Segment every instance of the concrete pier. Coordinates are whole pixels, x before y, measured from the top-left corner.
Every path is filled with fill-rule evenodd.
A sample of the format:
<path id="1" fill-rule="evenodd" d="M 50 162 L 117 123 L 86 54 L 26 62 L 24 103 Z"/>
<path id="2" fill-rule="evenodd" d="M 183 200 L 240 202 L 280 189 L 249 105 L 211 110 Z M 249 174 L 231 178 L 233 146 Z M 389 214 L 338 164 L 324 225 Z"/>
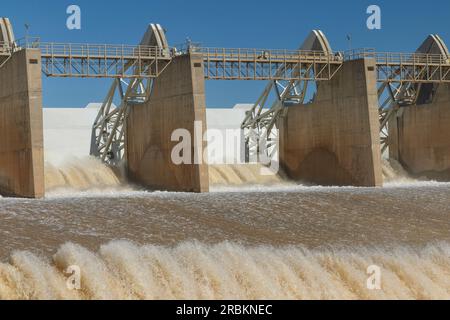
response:
<path id="1" fill-rule="evenodd" d="M 415 177 L 433 179 L 443 181 L 450 181 L 450 85 L 446 83 L 423 83 L 415 85 L 414 89 L 417 93 L 412 105 L 405 106 L 398 111 L 395 116 L 391 118 L 388 124 L 389 130 L 389 151 L 390 157 L 400 162 L 407 171 Z M 450 59 L 450 52 L 442 39 L 437 35 L 429 35 L 416 51 L 419 53 L 441 55 Z"/>
<path id="2" fill-rule="evenodd" d="M 40 198 L 44 196 L 44 172 L 43 139 L 42 102 L 41 67 L 41 55 L 39 50 L 22 50 L 13 54 L 0 69 L 0 134 L 1 138 L 0 149 L 0 193 L 5 196 L 32 198 Z"/>
<path id="3" fill-rule="evenodd" d="M 332 80 L 319 83 L 316 97 L 312 103 L 289 107 L 287 115 L 279 121 L 280 135 L 280 161 L 281 165 L 289 177 L 295 180 L 324 185 L 346 185 L 372 187 L 382 185 L 382 178 L 379 131 L 378 102 L 376 80 L 376 68 L 374 59 L 363 59 L 344 62 L 342 67 Z"/>
<path id="4" fill-rule="evenodd" d="M 444 181 L 450 181 L 450 85 L 446 84 L 440 84 L 433 95 L 433 99 L 431 103 L 423 103 L 402 108 L 400 113 L 389 122 L 389 149 L 390 157 L 400 162 L 409 173 L 416 177 L 420 177 Z"/>
<path id="5" fill-rule="evenodd" d="M 126 125 L 127 134 L 126 153 L 127 168 L 130 180 L 146 187 L 159 190 L 194 192 L 209 192 L 209 185 L 208 168 L 206 163 L 194 164 L 194 157 L 195 153 L 205 149 L 207 143 L 201 141 L 196 150 L 194 143 L 195 121 L 201 121 L 200 139 L 206 129 L 206 111 L 203 60 L 201 56 L 191 55 L 177 56 L 162 74 L 154 82 L 153 91 L 147 104 L 131 106 Z M 171 141 L 172 132 L 177 129 L 185 129 L 191 134 L 191 164 L 175 164 L 171 158 L 172 150 L 180 141 Z"/>

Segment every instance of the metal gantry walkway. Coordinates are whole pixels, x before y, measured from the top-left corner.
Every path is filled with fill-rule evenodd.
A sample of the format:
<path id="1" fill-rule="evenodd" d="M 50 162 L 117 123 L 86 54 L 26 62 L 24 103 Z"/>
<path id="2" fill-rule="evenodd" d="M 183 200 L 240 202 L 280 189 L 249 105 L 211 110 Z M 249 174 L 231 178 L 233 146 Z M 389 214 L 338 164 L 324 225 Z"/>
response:
<path id="1" fill-rule="evenodd" d="M 194 48 L 190 51 L 194 54 L 199 54 L 203 56 L 205 71 L 205 78 L 209 80 L 306 80 L 315 81 L 330 80 L 340 68 L 343 62 L 343 57 L 339 53 L 335 54 L 326 54 L 320 51 L 292 50 L 288 50 L 280 49 L 276 50 L 262 49 L 246 49 L 238 48 L 234 49 L 226 48 Z M 283 73 L 278 71 L 283 68 Z M 299 74 L 298 70 L 303 70 Z"/>
<path id="2" fill-rule="evenodd" d="M 369 58 L 376 60 L 377 74 L 377 79 L 379 82 L 400 83 L 406 82 L 411 83 L 450 83 L 450 60 L 445 56 L 441 54 L 419 53 L 376 52 L 374 49 L 359 49 L 351 51 L 345 53 L 345 60 L 351 60 Z"/>
<path id="3" fill-rule="evenodd" d="M 13 49 L 12 48 L 8 42 L 0 41 L 0 68 L 4 63 L 11 55 Z"/>
<path id="4" fill-rule="evenodd" d="M 159 76 L 172 59 L 172 54 L 167 50 L 154 46 L 132 45 L 94 44 L 61 43 L 47 42 L 41 42 L 38 38 L 28 39 L 19 41 L 8 49 L 15 51 L 23 49 L 37 49 L 41 51 L 42 63 L 42 70 L 44 74 L 50 77 L 68 77 L 91 78 L 119 78 L 123 79 L 132 78 L 155 78 Z"/>
<path id="5" fill-rule="evenodd" d="M 377 82 L 440 83 L 450 83 L 450 61 L 444 56 L 440 54 L 407 53 L 385 52 L 377 52 L 373 49 L 361 49 L 330 54 L 319 51 L 248 49 L 208 48 L 194 48 L 191 53 L 203 55 L 205 69 L 205 79 L 212 80 L 285 80 L 322 81 L 329 80 L 338 72 L 344 61 L 367 58 L 376 60 Z M 283 73 L 279 73 L 280 68 L 284 69 Z M 300 74 L 295 70 L 303 70 Z"/>
<path id="6" fill-rule="evenodd" d="M 175 56 L 188 53 L 202 56 L 204 62 L 205 80 L 285 80 L 322 81 L 330 80 L 338 72 L 344 61 L 366 58 L 376 59 L 377 79 L 380 82 L 439 83 L 450 83 L 450 61 L 444 56 L 436 54 L 377 52 L 372 49 L 362 49 L 346 52 L 339 52 L 328 54 L 318 51 L 291 50 L 275 49 L 213 48 L 193 47 L 185 51 L 178 51 L 174 48 L 164 49 L 155 46 L 100 44 L 86 44 L 41 42 L 39 38 L 28 39 L 12 44 L 0 43 L 0 61 L 15 51 L 26 48 L 41 50 L 43 73 L 50 77 L 113 78 L 157 78 Z M 279 74 L 280 67 L 285 71 Z"/>

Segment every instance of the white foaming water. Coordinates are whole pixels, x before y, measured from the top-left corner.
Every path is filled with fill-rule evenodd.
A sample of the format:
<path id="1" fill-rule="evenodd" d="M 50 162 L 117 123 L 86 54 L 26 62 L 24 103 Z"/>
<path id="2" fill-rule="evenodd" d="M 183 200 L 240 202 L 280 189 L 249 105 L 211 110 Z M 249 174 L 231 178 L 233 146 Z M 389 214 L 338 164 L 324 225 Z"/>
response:
<path id="1" fill-rule="evenodd" d="M 266 174 L 270 171 L 262 165 L 256 163 L 254 164 L 234 164 L 212 165 L 209 166 L 209 179 L 210 185 L 217 186 L 234 186 L 257 185 L 269 185 L 287 183 L 283 177 L 283 173 L 277 174 Z"/>
<path id="2" fill-rule="evenodd" d="M 404 247 L 392 250 L 375 249 L 329 250 L 322 251 L 291 247 L 276 248 L 268 246 L 246 247 L 231 243 L 208 245 L 196 242 L 183 243 L 174 247 L 148 246 L 141 247 L 126 241 L 115 241 L 101 247 L 98 253 L 70 243 L 61 246 L 50 262 L 28 252 L 14 252 L 8 264 L 0 264 L 0 299 L 450 299 L 450 245 L 444 242 L 416 250 Z M 68 290 L 65 269 L 75 265 L 81 269 L 81 290 Z M 381 268 L 381 290 L 368 290 L 367 285 L 367 268 L 374 264 Z"/>
<path id="3" fill-rule="evenodd" d="M 302 195 L 297 198 L 288 194 L 274 195 L 274 202 L 266 202 L 267 210 L 247 203 L 248 195 L 232 194 L 200 197 L 161 192 L 149 194 L 122 185 L 111 169 L 96 160 L 88 159 L 64 164 L 60 168 L 46 167 L 47 177 L 52 187 L 51 197 L 124 197 L 125 205 L 118 201 L 108 207 L 108 201 L 71 199 L 72 212 L 57 211 L 59 206 L 52 207 L 52 201 L 27 204 L 23 210 L 5 201 L 5 212 L 37 210 L 39 223 L 23 220 L 5 219 L 6 231 L 20 232 L 3 255 L 10 261 L 0 265 L 0 299 L 450 299 L 450 243 L 429 243 L 436 240 L 448 241 L 448 219 L 444 214 L 448 205 L 441 192 L 434 196 L 433 207 L 420 207 L 426 214 L 409 215 L 409 202 L 401 197 L 386 197 L 377 189 L 364 194 L 366 188 L 305 186 L 288 183 L 278 176 L 266 184 L 250 175 L 256 168 L 234 168 L 228 177 L 229 168 L 214 171 L 221 176 L 215 182 L 228 181 L 230 186 L 214 187 L 221 191 L 301 191 Z M 16 248 L 54 252 L 64 231 L 76 236 L 63 240 L 86 244 L 91 249 L 113 238 L 124 238 L 146 243 L 160 243 L 160 234 L 175 246 L 139 246 L 130 242 L 114 241 L 102 246 L 95 252 L 73 243 L 63 244 L 50 260 L 25 251 L 10 252 Z M 387 187 L 406 187 L 402 194 L 411 194 L 410 186 L 433 186 L 439 183 L 405 180 L 392 169 Z M 367 268 L 374 264 L 381 268 L 382 290 L 367 290 Z M 79 266 L 81 271 L 81 290 L 68 290 L 66 269 L 70 266 Z M 352 249 L 307 249 L 297 246 L 284 246 L 288 243 L 336 248 L 338 239 L 344 239 L 344 245 L 355 244 Z M 377 221 L 366 219 L 364 214 L 375 203 L 382 205 Z M 383 247 L 387 231 L 395 236 L 389 248 L 368 248 L 373 242 Z M 390 209 L 401 200 L 405 215 L 391 214 Z M 231 239 L 237 242 L 205 243 L 219 234 L 218 242 Z M 146 196 L 136 201 L 125 198 L 141 194 Z M 78 219 L 83 222 L 78 225 L 64 222 Z M 285 209 L 278 205 L 290 198 Z M 317 191 L 327 191 L 325 196 L 313 194 Z M 396 244 L 396 240 L 405 238 L 409 241 Z M 172 210 L 168 216 L 160 215 L 168 209 Z M 201 212 L 204 205 L 211 211 Z M 99 208 L 104 208 L 104 214 L 99 214 Z M 417 233 L 419 226 L 425 233 Z M 83 210 L 79 209 L 78 202 L 82 203 Z M 241 211 L 242 204 L 249 209 Z M 199 238 L 204 242 L 192 242 Z M 233 201 L 241 205 L 232 206 Z"/>
<path id="4" fill-rule="evenodd" d="M 45 163 L 45 175 L 46 191 L 53 196 L 64 195 L 68 193 L 73 194 L 85 195 L 92 194 L 108 194 L 108 193 L 132 191 L 136 189 L 125 183 L 123 178 L 118 175 L 117 172 L 97 159 L 92 157 L 87 157 L 83 158 L 74 158 L 61 162 L 56 165 L 49 162 Z M 226 186 L 247 186 L 254 185 L 258 186 L 279 185 L 287 185 L 288 183 L 281 174 L 273 175 L 266 175 L 262 174 L 264 167 L 259 164 L 238 164 L 234 165 L 213 165 L 209 166 L 210 185 L 219 187 Z"/>
<path id="5" fill-rule="evenodd" d="M 418 181 L 410 176 L 402 166 L 399 162 L 393 159 L 382 159 L 382 168 L 383 178 L 385 183 L 408 184 L 414 183 Z"/>
<path id="6" fill-rule="evenodd" d="M 403 187 L 430 187 L 441 186 L 450 184 L 449 182 L 440 182 L 432 180 L 420 180 L 412 177 L 408 173 L 399 162 L 393 159 L 382 159 L 382 167 L 384 182 L 384 187 L 388 188 Z"/>
<path id="7" fill-rule="evenodd" d="M 246 164 L 242 165 L 216 165 L 210 166 L 209 174 L 210 176 L 210 191 L 215 192 L 270 192 L 323 191 L 328 190 L 328 191 L 348 189 L 368 189 L 366 188 L 347 186 L 325 186 L 297 183 L 290 181 L 282 171 L 279 175 L 265 176 L 260 174 L 262 166 L 257 164 Z M 447 185 L 450 183 L 440 182 L 429 180 L 419 180 L 410 176 L 400 163 L 392 159 L 382 159 L 382 171 L 385 188 L 420 187 L 431 187 Z"/>
<path id="8" fill-rule="evenodd" d="M 111 168 L 104 164 L 98 159 L 91 157 L 86 157 L 80 159 L 76 158 L 60 162 L 56 165 L 49 162 L 45 164 L 45 173 L 46 193 L 49 198 L 68 197 L 99 197 L 121 195 L 136 195 L 146 191 L 140 191 L 126 182 Z M 235 165 L 213 165 L 209 166 L 209 172 L 211 191 L 226 191 L 231 192 L 235 190 L 261 191 L 270 189 L 275 190 L 290 188 L 296 185 L 288 181 L 283 174 L 269 175 L 262 174 L 264 169 L 262 165 L 258 164 L 237 164 Z"/>
<path id="9" fill-rule="evenodd" d="M 45 184 L 47 194 L 51 197 L 56 196 L 73 195 L 77 194 L 81 196 L 87 195 L 104 194 L 112 194 L 116 192 L 124 192 L 134 190 L 130 187 L 124 185 L 120 176 L 111 168 L 104 164 L 98 159 L 91 157 L 73 158 L 55 165 L 49 162 L 45 163 Z"/>
<path id="10" fill-rule="evenodd" d="M 112 169 L 97 159 L 92 157 L 74 158 L 61 162 L 56 165 L 49 162 L 45 164 L 45 172 L 46 194 L 48 198 L 83 197 L 134 196 L 149 193 L 129 184 Z M 234 165 L 213 165 L 209 166 L 210 192 L 267 192 L 314 191 L 350 189 L 361 189 L 354 187 L 312 186 L 290 181 L 282 171 L 276 175 L 265 175 L 261 174 L 263 167 L 259 164 L 239 164 Z M 397 161 L 383 159 L 382 164 L 384 183 L 385 188 L 408 187 L 431 187 L 446 184 L 441 182 L 431 181 L 422 181 L 411 178 Z"/>

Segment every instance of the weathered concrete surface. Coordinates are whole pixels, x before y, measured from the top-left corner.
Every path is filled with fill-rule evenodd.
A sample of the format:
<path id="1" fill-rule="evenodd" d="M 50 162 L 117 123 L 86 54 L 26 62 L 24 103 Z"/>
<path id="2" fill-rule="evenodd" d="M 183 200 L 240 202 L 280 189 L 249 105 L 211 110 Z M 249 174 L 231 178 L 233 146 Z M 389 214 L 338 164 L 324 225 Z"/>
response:
<path id="1" fill-rule="evenodd" d="M 288 108 L 287 116 L 280 120 L 280 164 L 291 179 L 325 185 L 382 186 L 382 178 L 379 129 L 378 106 L 375 67 L 373 59 L 346 61 L 339 72 L 331 81 L 320 82 L 315 100 L 311 104 L 293 106 Z"/>
<path id="2" fill-rule="evenodd" d="M 132 106 L 127 122 L 127 138 L 126 149 L 128 173 L 130 180 L 152 189 L 191 192 L 209 192 L 209 185 L 208 168 L 206 164 L 193 164 L 196 149 L 194 145 L 194 121 L 201 121 L 202 125 L 199 140 L 206 129 L 206 110 L 203 65 L 202 57 L 191 55 L 175 57 L 162 75 L 155 80 L 153 92 L 149 102 L 143 105 Z M 177 129 L 187 129 L 192 137 L 192 164 L 175 165 L 171 158 L 172 150 L 180 142 L 171 140 L 172 132 Z M 206 142 L 200 142 L 199 147 L 206 148 Z"/>
<path id="3" fill-rule="evenodd" d="M 391 118 L 389 122 L 389 149 L 390 157 L 400 162 L 408 172 L 414 176 L 446 181 L 450 181 L 450 84 L 425 83 L 420 85 L 415 105 L 401 108 L 395 117 Z M 429 35 L 416 52 L 423 53 L 440 54 L 446 57 L 450 57 L 450 52 L 441 38 L 437 35 Z"/>
<path id="4" fill-rule="evenodd" d="M 390 157 L 395 159 L 401 163 L 408 172 L 417 177 L 422 177 L 444 181 L 450 181 L 450 85 L 446 84 L 440 84 L 435 93 L 432 103 L 428 103 L 402 108 L 398 116 L 391 119 L 389 123 L 389 149 Z"/>
<path id="5" fill-rule="evenodd" d="M 31 198 L 40 198 L 44 196 L 44 182 L 43 135 L 42 102 L 41 67 L 40 50 L 23 50 L 13 54 L 0 70 L 0 134 L 1 138 L 0 147 L 0 191 L 1 195 Z"/>

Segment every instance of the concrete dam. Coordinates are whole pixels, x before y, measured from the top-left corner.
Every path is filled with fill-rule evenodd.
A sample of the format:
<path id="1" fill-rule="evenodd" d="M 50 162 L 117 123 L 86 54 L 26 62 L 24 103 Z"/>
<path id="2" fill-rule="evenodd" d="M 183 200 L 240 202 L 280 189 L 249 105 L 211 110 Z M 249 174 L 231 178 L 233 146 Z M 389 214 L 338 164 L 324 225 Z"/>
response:
<path id="1" fill-rule="evenodd" d="M 42 98 L 42 75 L 50 77 L 112 78 L 112 85 L 104 101 L 98 108 L 89 110 L 92 122 L 84 151 L 114 170 L 122 170 L 129 181 L 149 189 L 200 193 L 210 191 L 211 184 L 267 181 L 276 184 L 281 178 L 321 185 L 376 187 L 383 185 L 383 157 L 396 161 L 411 176 L 446 181 L 450 179 L 450 52 L 438 34 L 427 37 L 414 53 L 377 52 L 371 48 L 344 52 L 334 51 L 324 33 L 314 29 L 297 50 L 209 48 L 189 44 L 186 48 L 171 48 L 161 25 L 150 24 L 139 45 L 97 45 L 43 42 L 35 37 L 16 41 L 11 23 L 7 18 L 0 18 L 0 131 L 3 137 L 0 147 L 0 193 L 6 196 L 30 198 L 44 198 L 46 186 L 45 152 L 52 152 L 44 146 L 52 139 L 45 132 Z M 226 80 L 267 81 L 263 93 L 256 93 L 254 104 L 230 111 L 229 129 L 238 130 L 239 151 L 222 164 L 206 159 L 215 156 L 205 151 L 218 144 L 207 138 L 210 129 L 225 130 L 226 116 L 206 108 L 205 81 Z M 257 175 L 266 167 L 279 169 L 279 175 Z M 191 140 L 182 149 L 176 149 L 187 141 L 180 138 L 185 133 Z M 185 161 L 174 161 L 174 154 Z M 226 154 L 229 146 L 221 146 Z"/>

